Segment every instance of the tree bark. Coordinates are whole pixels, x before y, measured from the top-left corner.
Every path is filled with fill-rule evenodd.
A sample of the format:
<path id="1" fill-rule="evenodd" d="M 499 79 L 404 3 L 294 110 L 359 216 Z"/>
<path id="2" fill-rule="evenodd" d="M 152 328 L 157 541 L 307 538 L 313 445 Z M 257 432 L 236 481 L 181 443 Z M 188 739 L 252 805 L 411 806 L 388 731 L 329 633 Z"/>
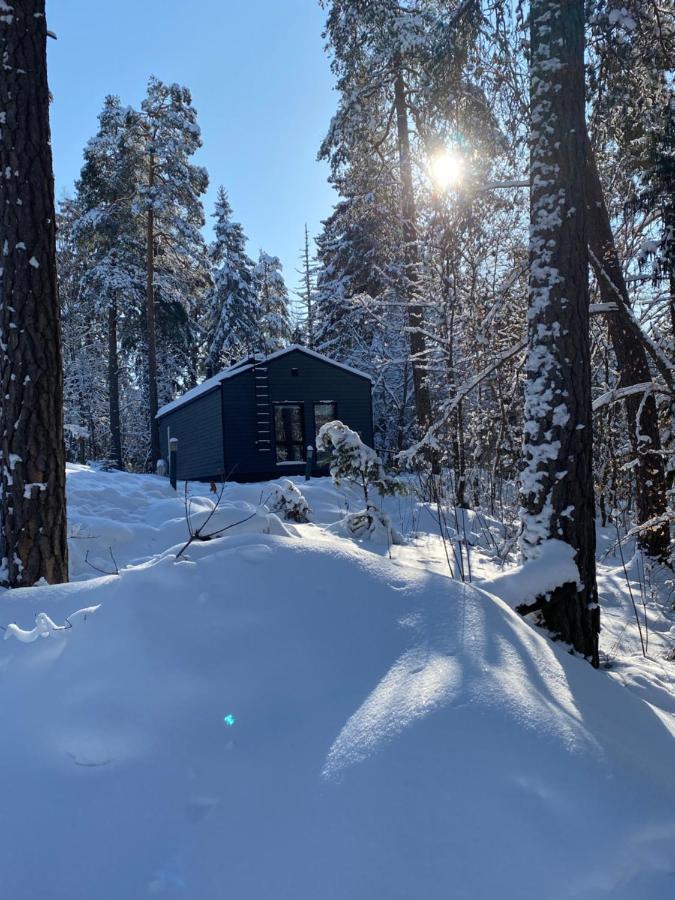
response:
<path id="1" fill-rule="evenodd" d="M 587 235 L 586 229 L 584 111 L 584 0 L 533 0 L 531 7 L 531 49 L 530 95 L 531 109 L 530 160 L 531 218 L 527 376 L 525 400 L 524 450 L 525 468 L 522 477 L 522 524 L 521 547 L 526 558 L 537 558 L 537 545 L 553 538 L 572 547 L 579 575 L 537 601 L 545 626 L 598 666 L 599 613 L 595 567 L 595 521 L 592 458 L 592 428 Z"/>
<path id="2" fill-rule="evenodd" d="M 45 0 L 15 0 L 0 7 L 0 54 L 4 62 L 0 85 L 0 173 L 0 244 L 3 253 L 0 281 L 0 485 L 1 489 L 0 582 L 11 587 L 31 585 L 44 578 L 50 584 L 68 581 L 65 481 L 65 454 L 63 434 L 63 383 L 56 267 L 54 192 L 49 122 L 49 94 L 47 78 Z"/>
<path id="3" fill-rule="evenodd" d="M 118 314 L 117 303 L 114 299 L 109 306 L 108 315 L 108 375 L 109 397 L 110 443 L 112 461 L 121 469 L 123 468 L 120 411 L 119 380 L 119 364 L 117 334 L 117 324 Z"/>
<path id="4" fill-rule="evenodd" d="M 627 288 L 615 245 L 608 212 L 592 147 L 586 134 L 586 178 L 588 230 L 591 263 L 598 283 L 602 302 L 614 305 L 615 311 L 607 313 L 609 335 L 620 373 L 619 388 L 651 382 L 652 378 L 641 331 L 632 314 Z M 667 505 L 665 468 L 661 450 L 657 405 L 653 395 L 634 394 L 626 397 L 625 404 L 630 444 L 638 464 L 636 472 L 637 517 L 639 525 L 665 513 Z M 660 525 L 640 533 L 639 544 L 651 556 L 661 559 L 668 558 L 670 540 L 668 523 Z"/>
<path id="5" fill-rule="evenodd" d="M 158 422 L 156 416 L 158 409 L 155 304 L 154 291 L 154 255 L 155 251 L 154 218 L 154 212 L 151 206 L 147 213 L 146 241 L 147 247 L 146 272 L 146 316 L 148 363 L 148 388 L 151 444 L 150 451 L 150 467 L 153 472 L 160 457 L 160 447 Z M 155 178 L 154 159 L 151 153 L 149 166 L 148 185 L 150 189 L 150 199 L 152 202 L 152 190 Z"/>
<path id="6" fill-rule="evenodd" d="M 418 301 L 420 274 L 420 262 L 417 235 L 416 207 L 414 196 L 408 118 L 401 59 L 398 55 L 395 61 L 395 76 L 394 85 L 400 176 L 402 228 L 404 243 L 404 254 L 410 351 L 411 351 L 416 418 L 421 431 L 425 434 L 432 422 L 431 400 L 426 377 L 426 344 L 423 332 L 423 310 Z"/>

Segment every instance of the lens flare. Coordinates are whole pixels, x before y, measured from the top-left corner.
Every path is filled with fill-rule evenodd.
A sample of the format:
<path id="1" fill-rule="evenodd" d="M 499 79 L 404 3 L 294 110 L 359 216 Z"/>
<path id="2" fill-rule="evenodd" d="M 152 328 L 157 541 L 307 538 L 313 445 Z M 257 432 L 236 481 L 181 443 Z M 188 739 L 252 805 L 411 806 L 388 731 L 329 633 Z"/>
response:
<path id="1" fill-rule="evenodd" d="M 440 190 L 445 190 L 458 184 L 461 180 L 463 176 L 463 160 L 456 152 L 446 149 L 442 149 L 434 153 L 429 162 L 429 173 L 432 181 L 435 187 Z"/>

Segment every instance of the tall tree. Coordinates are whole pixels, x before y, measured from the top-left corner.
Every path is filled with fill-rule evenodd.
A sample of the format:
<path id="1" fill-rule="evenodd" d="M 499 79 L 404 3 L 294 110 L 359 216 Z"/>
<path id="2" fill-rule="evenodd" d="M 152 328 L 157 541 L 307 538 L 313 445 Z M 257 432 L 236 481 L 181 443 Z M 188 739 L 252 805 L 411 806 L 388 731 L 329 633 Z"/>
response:
<path id="1" fill-rule="evenodd" d="M 598 665 L 599 612 L 595 568 L 595 538 L 588 282 L 588 237 L 586 227 L 585 163 L 584 0 L 533 0 L 530 9 L 531 34 L 530 91 L 531 114 L 530 157 L 531 225 L 527 373 L 525 400 L 523 498 L 521 547 L 526 558 L 537 558 L 539 544 L 552 538 L 563 541 L 572 547 L 579 577 L 558 587 L 526 610 L 539 609 L 548 628 Z"/>
<path id="2" fill-rule="evenodd" d="M 316 268 L 310 252 L 310 242 L 307 224 L 305 224 L 304 233 L 304 241 L 300 258 L 301 268 L 297 271 L 301 279 L 300 287 L 296 292 L 303 310 L 302 320 L 299 325 L 303 333 L 303 338 L 310 349 L 314 349 L 316 342 L 315 312 L 316 288 Z"/>
<path id="3" fill-rule="evenodd" d="M 207 336 L 208 350 L 206 362 L 207 370 L 214 370 L 254 352 L 257 338 L 257 301 L 253 262 L 245 252 L 246 238 L 242 226 L 232 219 L 232 209 L 225 191 L 221 186 L 218 193 L 215 209 L 214 241 L 209 249 L 209 255 L 213 271 L 213 286 L 205 299 L 205 329 Z"/>
<path id="4" fill-rule="evenodd" d="M 136 135 L 144 159 L 143 176 L 136 195 L 135 208 L 145 216 L 146 234 L 146 310 L 147 368 L 150 429 L 150 464 L 154 465 L 160 453 L 158 424 L 155 417 L 158 409 L 158 303 L 166 315 L 165 324 L 180 327 L 188 324 L 183 316 L 184 305 L 207 286 L 206 248 L 200 230 L 205 224 L 201 199 L 209 180 L 205 170 L 190 161 L 201 144 L 200 132 L 189 89 L 175 84 L 168 85 L 153 77 L 149 80 L 147 92 L 136 118 Z"/>
<path id="5" fill-rule="evenodd" d="M 68 576 L 63 425 L 63 384 L 56 265 L 54 191 L 49 122 L 49 95 L 46 58 L 47 33 L 44 0 L 23 0 L 11 4 L 4 1 L 0 8 L 0 55 L 4 63 L 0 86 L 0 172 L 0 231 L 3 259 L 0 281 L 0 367 L 1 483 L 0 582 L 10 586 L 31 585 L 44 578 L 49 584 L 67 581 Z"/>
<path id="6" fill-rule="evenodd" d="M 632 312 L 626 282 L 617 252 L 593 150 L 587 140 L 586 187 L 591 262 L 602 300 L 610 310 L 607 314 L 608 330 L 620 373 L 619 387 L 625 389 L 641 386 L 641 393 L 629 393 L 625 401 L 629 440 L 637 465 L 636 475 L 637 513 L 638 525 L 659 519 L 656 524 L 640 532 L 639 542 L 645 551 L 657 559 L 667 559 L 670 545 L 670 528 L 664 517 L 667 508 L 665 467 L 662 453 L 656 399 L 649 389 L 652 380 L 643 334 Z"/>
<path id="7" fill-rule="evenodd" d="M 666 469 L 659 425 L 659 411 L 651 386 L 650 351 L 668 347 L 661 328 L 650 328 L 656 343 L 652 346 L 634 315 L 631 303 L 643 299 L 629 294 L 626 272 L 631 267 L 631 231 L 640 250 L 639 261 L 644 261 L 644 248 L 652 248 L 661 264 L 667 257 L 668 209 L 673 209 L 672 156 L 673 131 L 668 135 L 668 116 L 672 95 L 669 74 L 675 49 L 675 19 L 641 0 L 612 0 L 595 6 L 589 28 L 589 57 L 587 69 L 590 119 L 587 170 L 589 233 L 591 260 L 602 302 L 606 305 L 608 330 L 619 373 L 618 387 L 627 391 L 625 407 L 638 524 L 659 522 L 639 532 L 641 548 L 656 558 L 667 557 L 670 541 L 666 513 Z M 668 353 L 654 354 L 659 373 L 672 388 L 672 376 L 667 367 Z M 657 297 L 649 298 L 650 319 L 663 307 Z M 654 240 L 652 224 L 661 214 L 661 241 Z M 654 272 L 657 283 L 666 272 L 657 261 Z M 669 158 L 671 174 L 670 185 L 667 176 Z"/>
<path id="8" fill-rule="evenodd" d="M 282 273 L 282 265 L 279 259 L 261 250 L 254 271 L 254 276 L 257 289 L 257 322 L 258 330 L 256 342 L 256 351 L 267 354 L 281 348 L 290 341 L 291 333 L 288 305 L 289 301 L 288 293 Z"/>
<path id="9" fill-rule="evenodd" d="M 143 301 L 143 265 L 145 249 L 140 217 L 133 212 L 133 200 L 142 161 L 138 146 L 133 139 L 134 112 L 121 106 L 119 98 L 108 96 L 99 117 L 99 132 L 88 142 L 84 152 L 84 165 L 77 186 L 76 204 L 81 214 L 74 224 L 74 238 L 83 262 L 84 273 L 78 286 L 78 302 L 91 307 L 92 313 L 103 315 L 107 332 L 107 376 L 110 438 L 109 443 L 109 458 L 121 468 L 123 464 L 122 433 L 120 406 L 120 369 L 119 344 L 121 335 L 139 315 Z"/>

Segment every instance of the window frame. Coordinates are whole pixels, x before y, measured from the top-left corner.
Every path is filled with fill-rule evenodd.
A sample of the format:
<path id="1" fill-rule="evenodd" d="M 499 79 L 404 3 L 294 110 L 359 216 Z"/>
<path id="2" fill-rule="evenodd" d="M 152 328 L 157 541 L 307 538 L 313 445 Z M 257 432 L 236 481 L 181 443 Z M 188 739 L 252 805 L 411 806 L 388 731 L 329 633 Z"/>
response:
<path id="1" fill-rule="evenodd" d="M 312 407 L 314 422 L 314 438 L 315 444 L 320 429 L 317 425 L 316 406 L 321 405 L 332 404 L 334 408 L 334 415 L 331 419 L 327 419 L 326 422 L 339 419 L 338 408 L 338 403 L 334 400 L 319 400 L 317 401 L 312 401 L 313 409 Z"/>
<path id="2" fill-rule="evenodd" d="M 294 465 L 303 465 L 306 461 L 306 425 L 305 402 L 297 400 L 285 400 L 283 401 L 274 401 L 272 405 L 272 417 L 274 440 L 275 463 L 277 466 Z M 300 409 L 300 423 L 302 435 L 301 441 L 287 441 L 279 442 L 277 435 L 277 426 L 276 411 L 278 407 L 285 407 L 296 407 Z M 279 459 L 278 448 L 283 447 L 291 448 L 300 445 L 301 449 L 301 458 L 296 460 L 294 459 Z"/>

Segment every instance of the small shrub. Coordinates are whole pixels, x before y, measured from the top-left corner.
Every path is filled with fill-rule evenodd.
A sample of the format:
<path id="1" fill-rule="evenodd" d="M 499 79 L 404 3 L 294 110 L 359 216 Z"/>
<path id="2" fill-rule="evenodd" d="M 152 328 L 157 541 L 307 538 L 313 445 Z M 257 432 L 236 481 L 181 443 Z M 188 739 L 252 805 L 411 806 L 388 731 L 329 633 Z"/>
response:
<path id="1" fill-rule="evenodd" d="M 282 515 L 285 520 L 301 523 L 308 522 L 309 505 L 306 499 L 299 489 L 290 480 L 284 480 L 281 484 L 275 485 L 270 502 L 270 509 Z"/>
<path id="2" fill-rule="evenodd" d="M 376 543 L 382 543 L 388 546 L 406 544 L 403 536 L 391 526 L 389 516 L 369 504 L 366 509 L 349 514 L 340 523 L 348 533 L 358 538 L 370 540 Z"/>
<path id="3" fill-rule="evenodd" d="M 368 504 L 370 488 L 374 488 L 380 495 L 402 493 L 406 490 L 402 483 L 386 474 L 381 460 L 374 450 L 363 443 L 358 434 L 339 421 L 333 421 L 322 426 L 317 437 L 317 448 L 330 454 L 330 473 L 333 481 L 338 487 L 342 480 L 350 481 L 362 487 L 366 504 Z"/>

